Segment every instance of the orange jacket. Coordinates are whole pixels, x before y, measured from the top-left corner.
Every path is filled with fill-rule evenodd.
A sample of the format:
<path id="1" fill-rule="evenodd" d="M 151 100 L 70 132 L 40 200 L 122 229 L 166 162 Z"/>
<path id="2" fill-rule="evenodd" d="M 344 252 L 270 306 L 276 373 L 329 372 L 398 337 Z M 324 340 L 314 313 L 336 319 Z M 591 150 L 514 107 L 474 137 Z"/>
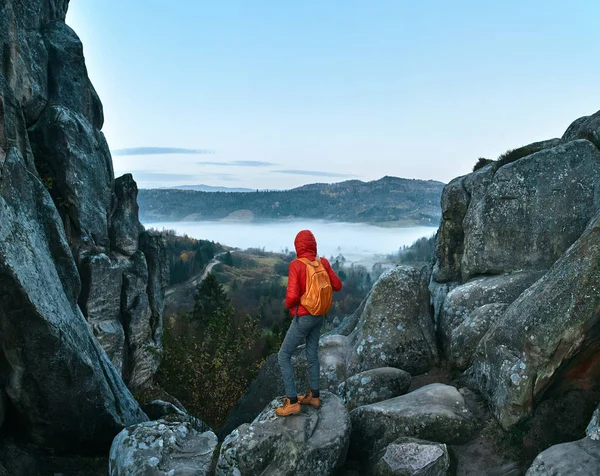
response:
<path id="1" fill-rule="evenodd" d="M 297 260 L 293 260 L 289 266 L 288 283 L 286 293 L 285 305 L 291 312 L 292 316 L 296 315 L 296 306 L 298 306 L 298 316 L 311 314 L 300 304 L 300 299 L 306 290 L 306 264 Z M 308 230 L 302 230 L 297 235 L 294 242 L 297 258 L 306 258 L 312 261 L 316 260 L 317 252 L 317 247 L 314 235 Z M 342 287 L 342 283 L 340 279 L 331 267 L 327 259 L 321 257 L 320 261 L 328 273 L 333 291 L 340 291 Z"/>

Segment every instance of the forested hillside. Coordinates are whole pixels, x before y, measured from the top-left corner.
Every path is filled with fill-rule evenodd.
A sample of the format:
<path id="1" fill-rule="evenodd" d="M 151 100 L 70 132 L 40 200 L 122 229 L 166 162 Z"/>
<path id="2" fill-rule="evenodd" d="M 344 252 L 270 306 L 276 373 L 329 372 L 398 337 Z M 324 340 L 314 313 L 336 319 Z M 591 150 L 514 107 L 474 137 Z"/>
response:
<path id="1" fill-rule="evenodd" d="M 138 197 L 142 222 L 215 220 L 225 218 L 233 213 L 243 211 L 246 218 L 256 220 L 266 220 L 288 218 L 306 218 L 353 222 L 368 222 L 414 224 L 438 224 L 441 216 L 440 201 L 443 183 L 431 180 L 427 181 L 392 177 L 384 177 L 376 181 L 366 182 L 355 180 L 332 184 L 313 184 L 286 191 L 259 191 L 251 193 L 202 192 L 189 190 L 159 189 L 140 190 Z"/>

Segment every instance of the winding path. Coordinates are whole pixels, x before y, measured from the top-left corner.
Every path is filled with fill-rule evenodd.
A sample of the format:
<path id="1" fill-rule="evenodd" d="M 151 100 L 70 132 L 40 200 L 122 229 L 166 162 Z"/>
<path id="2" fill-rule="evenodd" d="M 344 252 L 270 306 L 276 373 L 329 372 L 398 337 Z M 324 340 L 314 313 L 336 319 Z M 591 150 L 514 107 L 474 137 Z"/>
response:
<path id="1" fill-rule="evenodd" d="M 233 254 L 234 250 L 228 250 L 219 253 L 215 255 L 211 261 L 207 264 L 201 274 L 196 275 L 195 277 L 183 283 L 177 285 L 171 286 L 167 289 L 165 293 L 165 297 L 170 295 L 183 286 L 195 288 L 199 284 L 205 279 L 215 266 L 221 262 L 218 258 L 225 255 L 228 251 Z"/>

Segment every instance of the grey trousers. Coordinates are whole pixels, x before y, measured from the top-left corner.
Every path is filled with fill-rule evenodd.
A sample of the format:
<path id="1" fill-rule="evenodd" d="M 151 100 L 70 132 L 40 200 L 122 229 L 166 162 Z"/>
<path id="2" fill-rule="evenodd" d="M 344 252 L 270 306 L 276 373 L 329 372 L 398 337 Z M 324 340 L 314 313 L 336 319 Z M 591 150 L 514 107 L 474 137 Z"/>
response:
<path id="1" fill-rule="evenodd" d="M 309 370 L 309 380 L 311 390 L 319 390 L 320 384 L 320 365 L 318 357 L 319 338 L 323 317 L 319 316 L 306 315 L 294 318 L 287 332 L 278 354 L 278 360 L 283 378 L 286 395 L 290 398 L 297 398 L 297 393 L 296 384 L 291 359 L 293 353 L 301 342 L 306 338 L 306 354 Z"/>

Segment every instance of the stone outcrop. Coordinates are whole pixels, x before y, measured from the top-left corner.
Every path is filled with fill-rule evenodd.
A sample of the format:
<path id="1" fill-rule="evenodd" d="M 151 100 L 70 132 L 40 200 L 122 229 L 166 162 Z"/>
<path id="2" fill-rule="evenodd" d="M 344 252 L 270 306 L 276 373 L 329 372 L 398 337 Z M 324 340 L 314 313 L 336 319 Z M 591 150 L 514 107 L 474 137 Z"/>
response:
<path id="1" fill-rule="evenodd" d="M 385 367 L 365 371 L 352 376 L 340 384 L 337 390 L 337 394 L 341 397 L 348 409 L 351 410 L 359 406 L 365 405 L 388 399 L 405 394 L 409 389 L 411 382 L 411 377 L 409 373 L 397 368 Z"/>
<path id="2" fill-rule="evenodd" d="M 137 204 L 137 186 L 131 174 L 126 174 L 115 180 L 115 192 L 117 204 L 112 216 L 110 231 L 110 238 L 112 248 L 127 256 L 131 256 L 137 251 L 139 246 L 140 226 L 138 219 L 139 208 Z"/>
<path id="3" fill-rule="evenodd" d="M 552 425 L 548 411 L 560 408 L 561 394 L 571 402 L 575 394 L 591 399 L 598 389 L 598 338 L 593 309 L 597 309 L 599 296 L 595 285 L 597 271 L 592 257 L 597 256 L 595 230 L 599 208 L 600 158 L 597 114 L 574 121 L 562 138 L 532 144 L 510 152 L 506 157 L 450 182 L 442 194 L 442 220 L 436 239 L 435 261 L 429 288 L 437 336 L 444 357 L 458 370 L 468 369 L 466 383 L 485 394 L 503 427 L 510 428 L 534 416 Z M 580 407 L 589 408 L 590 401 Z"/>
<path id="4" fill-rule="evenodd" d="M 350 452 L 354 455 L 373 455 L 385 448 L 400 436 L 413 437 L 441 443 L 462 443 L 469 440 L 476 428 L 476 423 L 471 412 L 466 405 L 464 398 L 456 388 L 441 384 L 430 384 L 408 394 L 380 402 L 355 408 L 351 413 L 352 430 Z"/>
<path id="5" fill-rule="evenodd" d="M 64 22 L 68 0 L 7 0 L 0 5 L 0 222 L 0 393 L 5 394 L 11 417 L 33 440 L 46 446 L 71 450 L 79 447 L 104 448 L 122 428 L 147 419 L 122 381 L 124 375 L 134 390 L 142 388 L 157 368 L 161 350 L 162 312 L 166 282 L 166 258 L 163 238 L 144 231 L 137 218 L 136 187 L 130 175 L 115 181 L 109 149 L 101 130 L 103 119 L 102 105 L 88 77 L 81 42 Z"/>
<path id="6" fill-rule="evenodd" d="M 600 172 L 600 151 L 586 140 L 578 140 L 533 154 L 499 168 L 491 178 L 483 196 L 478 200 L 471 199 L 463 222 L 464 236 L 464 248 L 461 263 L 461 274 L 463 281 L 473 276 L 485 274 L 497 274 L 526 269 L 546 269 L 567 250 L 583 231 L 594 213 L 594 188 Z"/>
<path id="7" fill-rule="evenodd" d="M 471 383 L 485 394 L 493 404 L 497 418 L 505 428 L 509 428 L 531 414 L 534 406 L 553 385 L 555 393 L 561 387 L 590 389 L 594 387 L 600 373 L 600 353 L 597 344 L 600 334 L 598 323 L 598 303 L 600 292 L 600 217 L 598 214 L 583 234 L 543 277 L 526 290 L 506 311 L 502 319 L 483 338 L 473 359 L 470 375 Z"/>
<path id="8" fill-rule="evenodd" d="M 363 371 L 380 367 L 395 367 L 406 371 L 413 375 L 423 373 L 430 369 L 438 360 L 437 349 L 427 287 L 428 275 L 424 272 L 408 266 L 398 266 L 382 275 L 374 285 L 365 301 L 362 313 L 354 330 L 349 337 L 352 350 L 348 355 L 348 375 L 353 375 Z"/>
<path id="9" fill-rule="evenodd" d="M 448 450 L 445 444 L 437 443 L 406 437 L 401 437 L 388 445 L 376 459 L 372 473 L 375 476 L 445 476 L 450 466 L 450 459 Z"/>
<path id="10" fill-rule="evenodd" d="M 146 418 L 122 381 L 116 370 L 92 334 L 76 302 L 79 280 L 56 208 L 39 179 L 29 171 L 18 149 L 11 147 L 4 162 L 0 182 L 0 264 L 0 341 L 4 389 L 21 422 L 35 441 L 59 447 L 97 443 L 107 444 L 121 428 Z M 81 421 L 93 421 L 94 425 L 82 425 Z M 78 397 L 73 398 L 75 387 Z"/>
<path id="11" fill-rule="evenodd" d="M 345 460 L 350 434 L 350 419 L 346 409 L 338 397 L 328 392 L 322 392 L 322 404 L 319 409 L 308 406 L 303 407 L 301 415 L 279 419 L 275 414 L 275 408 L 281 404 L 282 397 L 275 400 L 250 424 L 243 424 L 226 437 L 222 444 L 216 471 L 216 475 L 257 474 L 269 474 L 285 476 L 321 475 L 326 476 L 334 473 Z"/>
<path id="12" fill-rule="evenodd" d="M 125 429 L 117 435 L 111 447 L 109 461 L 109 475 L 114 476 L 143 476 L 151 474 L 159 476 L 176 475 L 188 475 L 209 476 L 214 453 L 218 443 L 216 435 L 210 431 L 199 432 L 189 422 L 170 422 L 163 419 L 139 424 Z"/>

